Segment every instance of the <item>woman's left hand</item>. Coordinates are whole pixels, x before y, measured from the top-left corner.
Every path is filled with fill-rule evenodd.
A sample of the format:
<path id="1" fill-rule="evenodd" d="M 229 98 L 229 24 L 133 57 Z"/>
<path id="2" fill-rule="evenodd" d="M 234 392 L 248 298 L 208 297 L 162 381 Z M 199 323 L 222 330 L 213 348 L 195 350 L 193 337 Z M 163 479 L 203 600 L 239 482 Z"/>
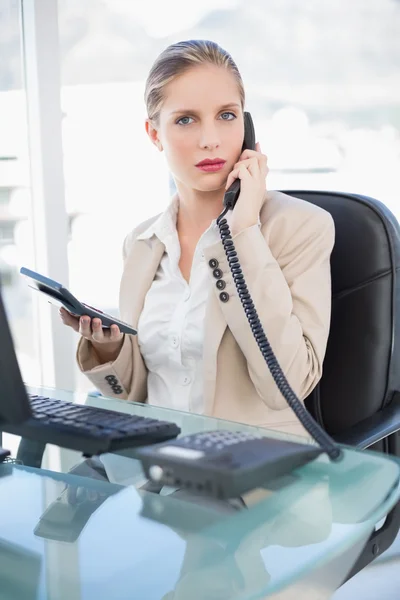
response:
<path id="1" fill-rule="evenodd" d="M 246 228 L 258 223 L 260 211 L 265 196 L 266 188 L 266 177 L 268 173 L 267 156 L 261 153 L 260 145 L 257 141 L 256 150 L 251 150 L 247 149 L 243 151 L 238 161 L 229 175 L 226 184 L 226 191 L 235 179 L 239 178 L 241 182 L 240 194 L 232 214 L 231 229 L 232 235 L 236 234 Z"/>

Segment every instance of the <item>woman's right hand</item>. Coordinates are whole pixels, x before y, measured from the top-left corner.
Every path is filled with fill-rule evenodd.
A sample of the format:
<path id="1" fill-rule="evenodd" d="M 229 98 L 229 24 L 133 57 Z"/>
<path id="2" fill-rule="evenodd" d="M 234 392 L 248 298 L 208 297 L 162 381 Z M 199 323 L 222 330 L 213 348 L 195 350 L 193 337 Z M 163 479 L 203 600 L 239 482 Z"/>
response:
<path id="1" fill-rule="evenodd" d="M 123 343 L 124 334 L 120 332 L 118 325 L 114 324 L 109 328 L 103 329 L 101 319 L 97 318 L 92 319 L 86 315 L 78 317 L 72 315 L 61 306 L 59 313 L 64 324 L 70 327 L 76 332 L 81 334 L 84 338 L 92 343 L 101 362 L 106 362 L 115 360 L 118 355 Z"/>

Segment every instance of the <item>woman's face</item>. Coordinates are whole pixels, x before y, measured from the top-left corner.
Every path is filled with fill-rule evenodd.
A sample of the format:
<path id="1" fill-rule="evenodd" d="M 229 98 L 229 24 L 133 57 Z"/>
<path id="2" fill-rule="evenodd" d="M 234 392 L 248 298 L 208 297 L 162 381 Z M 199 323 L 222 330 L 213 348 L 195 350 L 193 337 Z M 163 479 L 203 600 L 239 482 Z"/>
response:
<path id="1" fill-rule="evenodd" d="M 206 192 L 224 188 L 228 176 L 241 153 L 244 135 L 244 124 L 239 91 L 236 80 L 229 70 L 212 65 L 199 65 L 172 81 L 165 89 L 165 98 L 160 114 L 158 126 L 152 135 L 148 128 L 149 136 L 165 153 L 169 167 L 175 179 L 188 188 Z M 211 167 L 195 166 L 208 158 L 211 162 L 221 158 L 221 162 Z"/>

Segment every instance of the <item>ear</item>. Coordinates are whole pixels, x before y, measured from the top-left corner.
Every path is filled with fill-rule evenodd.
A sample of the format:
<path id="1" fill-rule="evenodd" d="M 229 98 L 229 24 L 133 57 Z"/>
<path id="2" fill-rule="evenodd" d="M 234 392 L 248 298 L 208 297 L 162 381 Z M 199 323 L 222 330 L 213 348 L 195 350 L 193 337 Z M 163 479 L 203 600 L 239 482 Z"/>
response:
<path id="1" fill-rule="evenodd" d="M 145 122 L 145 126 L 146 132 L 152 142 L 159 150 L 159 151 L 163 151 L 163 148 L 158 136 L 158 132 L 156 128 L 148 118 L 147 118 Z"/>

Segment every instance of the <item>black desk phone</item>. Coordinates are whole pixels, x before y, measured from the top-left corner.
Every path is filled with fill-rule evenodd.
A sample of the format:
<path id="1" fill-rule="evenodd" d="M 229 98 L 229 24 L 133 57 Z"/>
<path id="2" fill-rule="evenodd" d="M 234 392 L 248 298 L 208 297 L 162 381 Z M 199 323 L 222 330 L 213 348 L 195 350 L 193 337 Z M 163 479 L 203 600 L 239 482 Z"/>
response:
<path id="1" fill-rule="evenodd" d="M 188 435 L 168 442 L 140 448 L 137 453 L 147 477 L 155 483 L 183 488 L 197 493 L 210 495 L 222 499 L 237 497 L 278 478 L 309 462 L 321 454 L 322 450 L 316 446 L 266 437 L 256 433 L 217 430 Z"/>

